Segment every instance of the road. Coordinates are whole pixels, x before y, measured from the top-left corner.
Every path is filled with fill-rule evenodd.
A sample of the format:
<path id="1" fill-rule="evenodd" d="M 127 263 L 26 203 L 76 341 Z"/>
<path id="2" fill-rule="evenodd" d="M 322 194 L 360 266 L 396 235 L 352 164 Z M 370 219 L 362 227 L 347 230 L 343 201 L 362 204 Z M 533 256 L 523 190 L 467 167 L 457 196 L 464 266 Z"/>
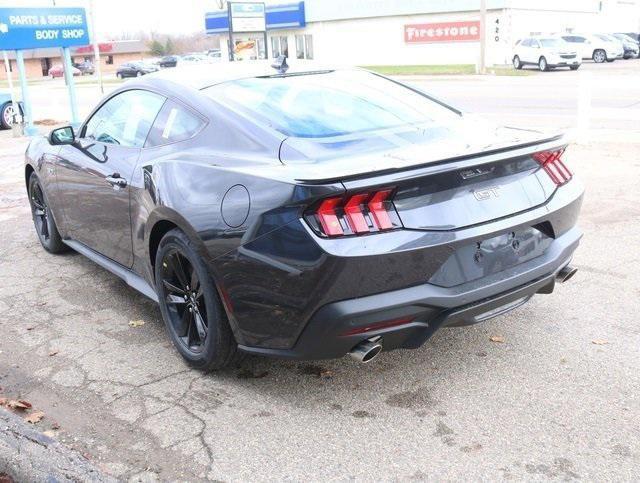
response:
<path id="1" fill-rule="evenodd" d="M 157 308 L 113 276 L 77 254 L 51 256 L 40 248 L 31 224 L 22 177 L 22 156 L 26 142 L 0 133 L 0 387 L 0 397 L 25 398 L 46 415 L 36 426 L 85 454 L 102 470 L 123 480 L 360 480 L 590 480 L 633 481 L 640 473 L 640 330 L 637 317 L 640 307 L 640 124 L 631 122 L 640 99 L 640 61 L 601 66 L 584 65 L 594 78 L 594 118 L 582 144 L 571 146 L 565 158 L 587 188 L 580 224 L 586 234 L 574 260 L 580 272 L 552 295 L 539 295 L 513 312 L 472 327 L 442 330 L 419 350 L 384 353 L 370 365 L 359 365 L 349 358 L 311 363 L 250 358 L 237 367 L 207 375 L 189 369 L 169 344 Z M 522 77 L 468 77 L 411 80 L 464 108 L 513 124 L 558 128 L 575 125 L 578 73 L 552 73 Z M 131 320 L 144 320 L 143 326 L 130 327 Z M 492 336 L 503 336 L 504 342 L 491 342 Z"/>

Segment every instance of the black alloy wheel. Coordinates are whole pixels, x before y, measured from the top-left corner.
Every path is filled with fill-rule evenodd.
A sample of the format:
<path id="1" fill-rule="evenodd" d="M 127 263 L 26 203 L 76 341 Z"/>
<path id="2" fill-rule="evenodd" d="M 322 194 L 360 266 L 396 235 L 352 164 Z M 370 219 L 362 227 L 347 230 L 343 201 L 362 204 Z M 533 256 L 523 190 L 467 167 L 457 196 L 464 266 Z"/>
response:
<path id="1" fill-rule="evenodd" d="M 203 351 L 209 326 L 203 290 L 196 271 L 189 261 L 176 247 L 165 253 L 162 263 L 162 283 L 165 289 L 164 300 L 167 306 L 171 327 L 176 336 L 185 349 L 197 354 Z"/>
<path id="2" fill-rule="evenodd" d="M 67 246 L 63 243 L 48 205 L 47 199 L 39 179 L 35 173 L 32 173 L 29 179 L 28 195 L 34 224 L 38 238 L 44 249 L 52 253 L 60 253 L 67 250 Z"/>
<path id="3" fill-rule="evenodd" d="M 239 359 L 236 342 L 218 295 L 216 287 L 206 265 L 189 239 L 182 231 L 175 229 L 167 233 L 160 242 L 155 260 L 156 289 L 165 326 L 175 347 L 190 365 L 203 370 L 220 369 Z"/>

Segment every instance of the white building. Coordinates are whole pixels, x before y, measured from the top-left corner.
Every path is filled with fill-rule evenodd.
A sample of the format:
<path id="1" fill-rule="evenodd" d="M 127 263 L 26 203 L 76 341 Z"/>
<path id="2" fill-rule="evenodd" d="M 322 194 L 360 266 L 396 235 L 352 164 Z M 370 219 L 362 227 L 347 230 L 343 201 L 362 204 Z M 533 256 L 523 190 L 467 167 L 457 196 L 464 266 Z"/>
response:
<path id="1" fill-rule="evenodd" d="M 281 53 L 288 53 L 288 57 L 311 58 L 324 62 L 364 65 L 472 64 L 479 60 L 479 0 L 305 0 L 287 5 L 267 5 L 266 12 L 269 58 Z M 537 33 L 568 32 L 640 32 L 640 0 L 486 0 L 487 7 L 486 40 L 486 60 L 488 64 L 510 64 L 514 42 L 524 36 Z M 223 58 L 228 58 L 228 26 L 227 9 L 206 14 L 207 33 L 222 36 Z M 234 33 L 234 45 L 250 57 L 264 56 L 263 34 Z"/>

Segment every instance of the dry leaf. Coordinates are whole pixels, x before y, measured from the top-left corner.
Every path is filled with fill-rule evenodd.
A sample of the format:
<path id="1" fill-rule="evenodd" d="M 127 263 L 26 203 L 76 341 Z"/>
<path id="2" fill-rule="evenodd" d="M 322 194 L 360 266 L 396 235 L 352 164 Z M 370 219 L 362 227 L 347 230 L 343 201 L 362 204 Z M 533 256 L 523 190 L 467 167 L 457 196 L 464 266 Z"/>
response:
<path id="1" fill-rule="evenodd" d="M 609 343 L 608 340 L 602 339 L 594 339 L 593 341 L 592 339 L 592 344 L 599 345 L 605 345 Z"/>
<path id="2" fill-rule="evenodd" d="M 333 376 L 333 372 L 330 370 L 326 369 L 321 371 L 320 370 L 319 377 L 324 378 L 329 378 Z"/>
<path id="3" fill-rule="evenodd" d="M 0 398 L 0 406 L 2 406 L 6 404 L 8 400 L 9 399 L 2 397 L 4 398 Z"/>
<path id="4" fill-rule="evenodd" d="M 7 404 L 7 407 L 14 409 L 22 410 L 31 409 L 32 407 L 31 403 L 28 402 L 24 400 L 9 400 Z"/>
<path id="5" fill-rule="evenodd" d="M 47 430 L 43 432 L 44 435 L 48 437 L 53 438 L 55 437 L 55 432 L 50 430 Z"/>
<path id="6" fill-rule="evenodd" d="M 505 342 L 505 338 L 502 336 L 497 335 L 495 336 L 491 336 L 489 339 L 490 341 L 498 343 L 503 343 Z"/>
<path id="7" fill-rule="evenodd" d="M 60 429 L 60 427 L 58 423 L 57 422 L 53 422 L 55 423 L 51 424 L 51 428 L 54 430 L 56 430 Z"/>
<path id="8" fill-rule="evenodd" d="M 57 355 L 59 351 L 57 350 L 53 350 L 47 355 L 52 356 L 53 356 Z"/>
<path id="9" fill-rule="evenodd" d="M 44 417 L 44 412 L 40 411 L 37 411 L 32 413 L 24 418 L 26 422 L 33 424 L 35 424 L 41 421 Z"/>
<path id="10" fill-rule="evenodd" d="M 133 320 L 129 322 L 129 326 L 134 327 L 139 327 L 144 325 L 146 323 L 142 320 Z"/>
<path id="11" fill-rule="evenodd" d="M 26 330 L 29 331 L 33 330 L 35 327 L 31 326 L 29 327 L 27 327 Z"/>

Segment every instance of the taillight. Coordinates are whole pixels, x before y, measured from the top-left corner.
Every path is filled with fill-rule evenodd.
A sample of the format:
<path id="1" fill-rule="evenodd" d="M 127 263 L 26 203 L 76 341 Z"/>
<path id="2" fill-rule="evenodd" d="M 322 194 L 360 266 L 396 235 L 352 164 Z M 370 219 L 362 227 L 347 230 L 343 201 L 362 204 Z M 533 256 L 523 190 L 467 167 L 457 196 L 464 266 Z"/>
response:
<path id="1" fill-rule="evenodd" d="M 392 230 L 402 226 L 392 201 L 393 189 L 385 189 L 375 191 L 358 193 L 345 196 L 327 198 L 318 203 L 305 214 L 305 218 L 312 228 L 320 235 L 330 237 L 335 237 L 366 234 Z"/>
<path id="2" fill-rule="evenodd" d="M 555 150 L 543 151 L 532 154 L 533 159 L 537 161 L 557 186 L 561 186 L 568 182 L 572 178 L 572 174 L 570 171 L 562 161 L 561 158 L 565 150 L 564 148 Z"/>

